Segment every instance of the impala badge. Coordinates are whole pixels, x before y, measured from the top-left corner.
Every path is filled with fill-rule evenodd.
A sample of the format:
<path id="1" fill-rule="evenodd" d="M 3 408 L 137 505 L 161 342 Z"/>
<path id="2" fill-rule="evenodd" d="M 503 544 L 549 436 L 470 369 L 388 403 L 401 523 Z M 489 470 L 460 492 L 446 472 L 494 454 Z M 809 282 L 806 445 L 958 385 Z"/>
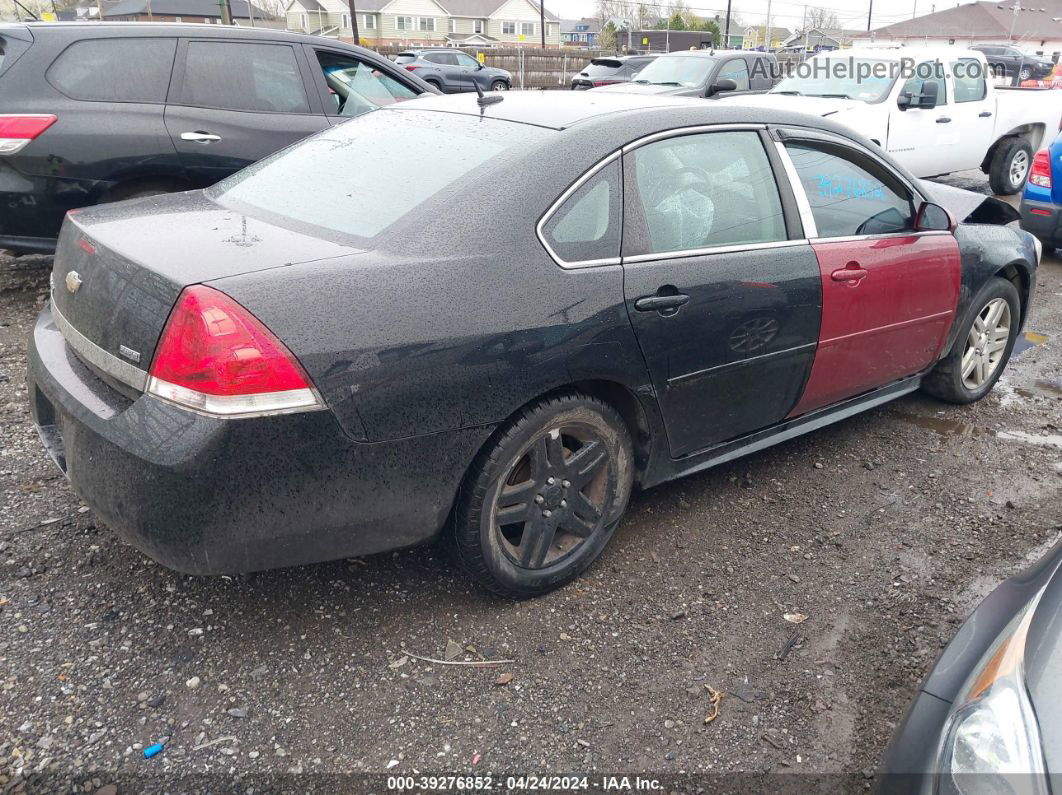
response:
<path id="1" fill-rule="evenodd" d="M 72 270 L 66 275 L 65 280 L 66 287 L 71 294 L 76 293 L 79 289 L 82 283 L 82 280 L 77 272 Z"/>
<path id="2" fill-rule="evenodd" d="M 140 362 L 140 353 L 124 345 L 119 345 L 119 351 L 121 355 L 134 362 Z"/>

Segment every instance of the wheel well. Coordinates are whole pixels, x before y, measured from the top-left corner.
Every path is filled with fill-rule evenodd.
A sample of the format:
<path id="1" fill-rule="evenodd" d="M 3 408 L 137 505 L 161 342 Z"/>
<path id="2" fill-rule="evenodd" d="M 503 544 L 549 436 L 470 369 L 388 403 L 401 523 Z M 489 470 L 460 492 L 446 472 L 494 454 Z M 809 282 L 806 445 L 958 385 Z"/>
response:
<path id="1" fill-rule="evenodd" d="M 604 380 L 575 381 L 570 387 L 601 400 L 616 409 L 624 421 L 632 440 L 635 464 L 635 481 L 639 482 L 647 466 L 651 447 L 651 437 L 648 419 L 640 402 L 633 392 L 620 383 Z"/>
<path id="2" fill-rule="evenodd" d="M 182 178 L 169 176 L 142 176 L 121 181 L 107 189 L 98 199 L 96 203 L 103 203 L 120 200 L 141 190 L 154 187 L 162 187 L 172 192 L 192 189 L 192 185 Z"/>
<path id="3" fill-rule="evenodd" d="M 981 165 L 981 170 L 987 173 L 991 167 L 991 163 L 998 149 L 1007 142 L 1014 139 L 1024 139 L 1035 153 L 1043 139 L 1045 129 L 1043 124 L 1032 124 L 1015 128 L 997 140 L 989 149 Z"/>
<path id="4" fill-rule="evenodd" d="M 1023 325 L 1027 316 L 1030 290 L 1030 280 L 1028 274 L 1022 269 L 1011 263 L 998 271 L 993 275 L 1004 278 L 1011 282 L 1018 291 L 1021 302 L 1021 324 Z"/>

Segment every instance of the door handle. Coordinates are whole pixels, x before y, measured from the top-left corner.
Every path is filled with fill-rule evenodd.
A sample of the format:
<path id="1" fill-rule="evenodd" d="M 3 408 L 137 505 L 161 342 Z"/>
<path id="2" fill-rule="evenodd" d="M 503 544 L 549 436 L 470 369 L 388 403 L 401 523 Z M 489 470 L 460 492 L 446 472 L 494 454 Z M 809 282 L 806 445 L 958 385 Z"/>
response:
<path id="1" fill-rule="evenodd" d="M 949 123 L 953 120 L 949 117 L 944 116 L 936 118 L 936 123 L 943 124 Z"/>
<path id="2" fill-rule="evenodd" d="M 979 118 L 987 118 L 992 116 L 993 115 L 991 111 L 984 111 L 979 114 Z"/>
<path id="3" fill-rule="evenodd" d="M 634 305 L 636 310 L 645 312 L 654 311 L 669 315 L 677 314 L 678 309 L 690 301 L 690 296 L 683 294 L 658 294 L 656 295 L 643 297 L 636 300 Z"/>
<path id="4" fill-rule="evenodd" d="M 831 279 L 838 282 L 847 282 L 854 285 L 869 275 L 867 270 L 863 269 L 858 263 L 853 261 L 848 263 L 845 268 L 836 270 L 831 273 Z"/>
<path id="5" fill-rule="evenodd" d="M 222 140 L 221 136 L 200 131 L 195 131 L 193 132 L 183 132 L 180 136 L 181 140 L 195 142 L 204 144 Z"/>

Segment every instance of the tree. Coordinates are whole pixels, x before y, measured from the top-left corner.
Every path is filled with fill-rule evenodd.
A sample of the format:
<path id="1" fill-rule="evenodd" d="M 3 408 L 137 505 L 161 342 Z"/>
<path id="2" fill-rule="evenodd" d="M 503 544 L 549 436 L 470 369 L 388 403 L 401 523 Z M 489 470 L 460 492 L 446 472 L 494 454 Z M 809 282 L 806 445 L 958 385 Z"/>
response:
<path id="1" fill-rule="evenodd" d="M 840 28 L 840 22 L 836 13 L 827 9 L 809 7 L 806 14 L 805 27 L 806 30 L 816 29 L 821 31 L 830 30 L 834 30 Z"/>
<path id="2" fill-rule="evenodd" d="M 603 27 L 598 37 L 598 45 L 600 49 L 607 50 L 615 50 L 617 46 L 616 26 L 612 21 L 608 21 Z"/>

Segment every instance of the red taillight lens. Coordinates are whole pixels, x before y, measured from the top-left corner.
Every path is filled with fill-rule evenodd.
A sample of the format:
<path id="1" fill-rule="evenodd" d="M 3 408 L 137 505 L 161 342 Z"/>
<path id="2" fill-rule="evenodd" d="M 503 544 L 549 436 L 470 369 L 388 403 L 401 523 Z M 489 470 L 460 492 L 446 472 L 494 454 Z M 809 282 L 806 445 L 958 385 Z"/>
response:
<path id="1" fill-rule="evenodd" d="M 302 367 L 288 349 L 251 313 L 223 292 L 197 284 L 183 290 L 165 326 L 149 372 L 148 392 L 186 407 L 221 416 L 244 416 L 286 412 L 322 407 L 318 397 Z"/>
<path id="2" fill-rule="evenodd" d="M 405 69 L 412 72 L 416 70 L 419 66 L 412 64 L 407 64 L 409 65 L 405 65 Z"/>
<path id="3" fill-rule="evenodd" d="M 1037 152 L 1034 157 L 1029 179 L 1032 184 L 1046 188 L 1052 188 L 1052 180 L 1050 158 L 1049 151 L 1045 149 Z"/>
<path id="4" fill-rule="evenodd" d="M 596 81 L 592 81 L 592 85 L 595 87 L 599 87 L 604 86 L 611 85 L 613 81 L 601 80 Z"/>
<path id="5" fill-rule="evenodd" d="M 23 148 L 27 143 L 40 135 L 57 120 L 57 116 L 49 114 L 0 114 L 0 155 L 7 154 L 12 154 Z"/>

